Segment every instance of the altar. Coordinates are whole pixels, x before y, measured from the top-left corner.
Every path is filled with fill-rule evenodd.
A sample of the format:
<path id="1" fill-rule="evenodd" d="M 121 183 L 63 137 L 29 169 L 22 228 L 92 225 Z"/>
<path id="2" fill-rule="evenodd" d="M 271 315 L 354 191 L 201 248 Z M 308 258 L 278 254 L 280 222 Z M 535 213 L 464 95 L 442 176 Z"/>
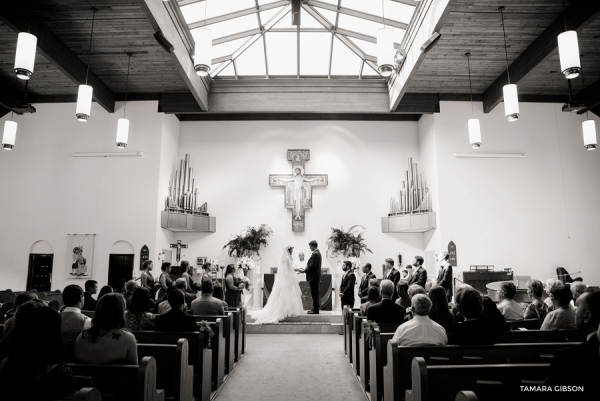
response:
<path id="1" fill-rule="evenodd" d="M 326 311 L 332 311 L 333 307 L 332 290 L 332 274 L 323 274 L 321 277 L 320 289 L 321 301 L 321 310 Z M 297 274 L 296 277 L 302 293 L 302 301 L 304 310 L 312 310 L 312 300 L 309 283 L 305 279 L 305 274 Z M 272 290 L 276 274 L 264 274 L 262 289 L 263 289 L 262 297 L 263 305 L 266 305 L 270 294 Z"/>

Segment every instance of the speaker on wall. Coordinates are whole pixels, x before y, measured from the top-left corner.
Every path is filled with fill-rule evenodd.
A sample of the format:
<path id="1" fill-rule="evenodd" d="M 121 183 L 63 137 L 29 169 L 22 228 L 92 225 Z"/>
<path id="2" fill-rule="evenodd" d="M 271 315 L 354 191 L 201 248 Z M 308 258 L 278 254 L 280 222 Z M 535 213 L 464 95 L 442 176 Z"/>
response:
<path id="1" fill-rule="evenodd" d="M 398 254 L 398 263 L 400 267 L 402 264 L 402 255 L 400 254 Z"/>

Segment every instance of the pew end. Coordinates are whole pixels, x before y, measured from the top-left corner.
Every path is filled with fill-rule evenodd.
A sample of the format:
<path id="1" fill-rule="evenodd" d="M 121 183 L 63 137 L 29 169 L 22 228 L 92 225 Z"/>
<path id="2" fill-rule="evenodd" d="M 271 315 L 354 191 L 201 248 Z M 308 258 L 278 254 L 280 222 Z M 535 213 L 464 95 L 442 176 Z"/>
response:
<path id="1" fill-rule="evenodd" d="M 456 394 L 455 401 L 479 401 L 479 399 L 474 392 L 470 391 L 460 391 Z"/>

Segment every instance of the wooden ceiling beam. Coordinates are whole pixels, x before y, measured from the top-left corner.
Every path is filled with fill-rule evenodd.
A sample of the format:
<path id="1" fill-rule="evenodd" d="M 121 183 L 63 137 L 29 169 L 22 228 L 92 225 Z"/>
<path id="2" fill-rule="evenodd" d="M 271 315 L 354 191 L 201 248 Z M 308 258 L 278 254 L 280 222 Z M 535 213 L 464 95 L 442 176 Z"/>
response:
<path id="1" fill-rule="evenodd" d="M 587 111 L 591 111 L 598 106 L 600 106 L 600 80 L 598 80 L 581 91 L 575 96 L 575 100 L 584 105 L 585 109 L 577 113 L 579 114 L 583 114 Z"/>
<path id="2" fill-rule="evenodd" d="M 317 0 L 307 0 L 304 5 L 316 6 L 321 8 L 347 15 L 363 19 L 378 23 L 382 23 L 382 17 L 358 11 L 342 7 L 340 7 L 327 3 L 322 2 Z M 406 30 L 408 26 L 406 23 L 402 23 L 388 18 L 385 18 L 386 25 L 401 29 Z"/>
<path id="3" fill-rule="evenodd" d="M 170 53 L 174 63 L 183 78 L 191 93 L 200 108 L 204 111 L 208 111 L 208 94 L 210 86 L 210 79 L 198 76 L 195 72 L 192 56 L 194 43 L 188 28 L 184 20 L 178 5 L 172 0 L 168 3 L 161 0 L 138 0 L 144 12 L 149 19 L 154 29 L 161 32 L 164 37 L 173 45 L 173 51 Z"/>
<path id="4" fill-rule="evenodd" d="M 600 15 L 600 1 L 578 0 L 574 0 L 568 7 L 565 12 L 560 14 L 509 66 L 509 70 L 512 84 L 516 84 L 521 80 L 557 48 L 557 36 L 564 31 L 564 17 L 566 17 L 566 23 L 569 30 L 575 30 L 579 32 Z M 508 82 L 507 73 L 505 69 L 502 74 L 486 89 L 483 95 L 484 103 L 484 112 L 488 113 L 494 109 L 503 99 L 503 88 Z"/>
<path id="5" fill-rule="evenodd" d="M 10 1 L 0 1 L 0 20 L 6 24 L 9 28 L 18 33 L 28 31 L 37 36 L 37 50 L 50 62 L 55 66 L 76 85 L 86 84 L 87 65 L 50 30 L 46 25 L 20 5 L 22 2 Z M 112 91 L 91 69 L 87 75 L 87 84 L 93 87 L 93 99 L 110 113 L 114 112 L 115 106 L 115 96 Z M 34 74 L 32 79 L 36 79 Z"/>

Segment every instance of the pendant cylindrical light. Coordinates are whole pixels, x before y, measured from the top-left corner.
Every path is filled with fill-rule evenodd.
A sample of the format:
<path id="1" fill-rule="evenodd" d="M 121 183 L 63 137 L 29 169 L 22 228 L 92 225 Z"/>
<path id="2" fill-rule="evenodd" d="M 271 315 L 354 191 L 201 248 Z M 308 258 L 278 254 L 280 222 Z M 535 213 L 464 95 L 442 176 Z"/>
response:
<path id="1" fill-rule="evenodd" d="M 393 35 L 392 29 L 386 28 L 382 28 L 377 31 L 376 39 L 377 37 L 377 58 L 378 70 L 381 75 L 385 77 L 389 77 L 394 69 L 394 58 Z"/>
<path id="2" fill-rule="evenodd" d="M 504 99 L 505 115 L 509 122 L 513 122 L 518 120 L 520 114 L 519 111 L 519 107 L 517 87 L 515 84 L 508 84 L 503 87 L 503 95 Z"/>
<path id="3" fill-rule="evenodd" d="M 580 55 L 579 51 L 578 40 L 576 31 L 567 31 L 558 35 L 558 46 L 561 70 L 567 79 L 573 79 L 579 76 L 581 69 Z"/>
<path id="4" fill-rule="evenodd" d="M 480 124 L 479 119 L 469 119 L 468 124 L 470 144 L 473 149 L 479 149 L 481 146 L 481 137 Z"/>
<path id="5" fill-rule="evenodd" d="M 17 122 L 11 120 L 7 120 L 4 125 L 4 129 L 2 141 L 2 147 L 6 150 L 11 150 L 14 148 L 15 144 L 17 128 Z"/>
<path id="6" fill-rule="evenodd" d="M 587 150 L 592 150 L 596 149 L 597 145 L 596 128 L 594 120 L 587 120 L 582 123 L 583 135 L 584 145 Z"/>
<path id="7" fill-rule="evenodd" d="M 117 133 L 116 143 L 118 148 L 122 149 L 127 146 L 128 138 L 129 124 L 129 120 L 125 118 L 118 118 Z"/>
<path id="8" fill-rule="evenodd" d="M 193 36 L 195 41 L 194 56 L 194 68 L 198 76 L 207 76 L 211 70 L 212 31 L 206 28 L 199 28 L 194 31 Z"/>
<path id="9" fill-rule="evenodd" d="M 91 109 L 93 90 L 92 86 L 86 85 L 80 85 L 79 88 L 78 93 L 76 110 L 76 114 L 78 121 L 86 122 L 89 118 L 91 114 Z"/>
<path id="10" fill-rule="evenodd" d="M 35 59 L 37 40 L 36 36 L 26 32 L 22 32 L 18 34 L 17 45 L 14 67 L 14 71 L 19 79 L 29 80 L 34 70 Z"/>

